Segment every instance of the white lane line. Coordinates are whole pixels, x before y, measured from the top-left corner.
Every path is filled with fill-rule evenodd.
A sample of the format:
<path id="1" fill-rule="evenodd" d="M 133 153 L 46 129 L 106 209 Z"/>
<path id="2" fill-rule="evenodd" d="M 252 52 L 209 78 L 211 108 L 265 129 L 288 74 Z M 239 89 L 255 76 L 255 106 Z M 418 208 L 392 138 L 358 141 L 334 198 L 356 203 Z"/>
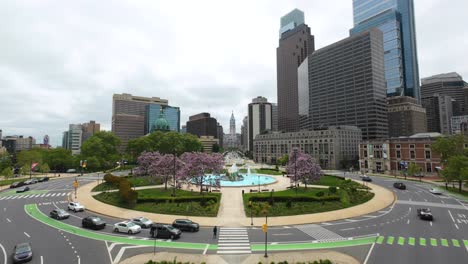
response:
<path id="1" fill-rule="evenodd" d="M 57 194 L 55 193 L 54 193 L 50 196 L 53 197 Z"/>
<path id="2" fill-rule="evenodd" d="M 78 264 L 80 264 L 80 256 L 77 256 L 78 260 Z"/>
<path id="3" fill-rule="evenodd" d="M 344 229 L 340 229 L 340 231 L 353 230 L 356 228 L 346 228 Z"/>
<path id="4" fill-rule="evenodd" d="M 408 226 L 410 223 L 410 219 L 408 219 L 407 222 Z"/>
<path id="5" fill-rule="evenodd" d="M 8 218 L 5 219 L 10 223 L 11 223 L 11 220 Z"/>
<path id="6" fill-rule="evenodd" d="M 459 228 L 457 224 L 456 223 L 455 226 L 458 230 Z"/>
<path id="7" fill-rule="evenodd" d="M 113 261 L 113 263 L 119 263 L 121 258 L 123 255 L 126 249 L 136 248 L 149 247 L 147 246 L 140 245 L 138 246 L 131 246 L 123 247 L 121 248 Z"/>
<path id="8" fill-rule="evenodd" d="M 0 245 L 0 249 L 1 247 L 4 257 L 4 264 L 7 264 L 7 254 L 5 249 L 1 243 Z"/>
<path id="9" fill-rule="evenodd" d="M 203 255 L 206 255 L 206 253 L 209 247 L 209 244 L 207 244 L 203 252 Z"/>
<path id="10" fill-rule="evenodd" d="M 370 249 L 363 263 L 363 264 L 367 264 L 368 261 L 372 251 L 373 251 L 373 249 L 375 245 L 375 243 L 373 243 L 371 247 L 370 248 Z"/>
<path id="11" fill-rule="evenodd" d="M 430 226 L 432 226 L 433 225 L 431 220 L 430 222 Z"/>
<path id="12" fill-rule="evenodd" d="M 452 215 L 450 210 L 448 210 L 448 211 L 453 222 L 455 223 L 455 221 Z"/>
<path id="13" fill-rule="evenodd" d="M 29 238 L 30 238 L 30 235 L 28 233 L 24 232 L 25 235 Z"/>
<path id="14" fill-rule="evenodd" d="M 43 256 L 40 256 L 41 262 L 41 264 L 43 264 Z"/>

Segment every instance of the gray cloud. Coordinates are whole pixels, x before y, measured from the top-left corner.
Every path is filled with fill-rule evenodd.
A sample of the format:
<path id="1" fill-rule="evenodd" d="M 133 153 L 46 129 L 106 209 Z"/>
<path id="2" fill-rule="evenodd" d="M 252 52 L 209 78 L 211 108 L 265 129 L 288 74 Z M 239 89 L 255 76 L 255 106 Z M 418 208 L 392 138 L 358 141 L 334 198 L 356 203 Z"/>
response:
<path id="1" fill-rule="evenodd" d="M 41 140 L 44 134 L 50 134 L 53 145 L 61 142 L 61 134 L 70 124 L 95 120 L 110 130 L 112 94 L 125 92 L 145 96 L 156 96 L 168 99 L 171 105 L 181 107 L 183 124 L 190 115 L 205 111 L 210 112 L 227 129 L 232 110 L 236 116 L 238 131 L 251 98 L 261 95 L 276 102 L 276 48 L 278 44 L 279 17 L 297 7 L 305 12 L 306 21 L 315 36 L 317 49 L 348 36 L 348 31 L 352 26 L 352 0 L 316 1 L 208 1 L 44 1 L 30 1 L 12 0 L 0 2 L 0 37 L 0 128 L 7 134 L 31 135 Z M 462 0 L 451 1 L 449 6 L 443 0 L 415 1 L 420 73 L 421 77 L 444 72 L 457 71 L 468 79 L 467 61 L 462 59 L 468 43 L 467 30 L 461 22 L 468 3 Z"/>

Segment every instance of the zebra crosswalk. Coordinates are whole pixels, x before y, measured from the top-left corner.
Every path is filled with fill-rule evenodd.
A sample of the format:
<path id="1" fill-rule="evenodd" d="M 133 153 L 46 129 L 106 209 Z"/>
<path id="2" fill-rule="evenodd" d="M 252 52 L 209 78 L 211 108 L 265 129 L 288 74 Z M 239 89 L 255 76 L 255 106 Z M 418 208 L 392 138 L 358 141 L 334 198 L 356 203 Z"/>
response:
<path id="1" fill-rule="evenodd" d="M 65 192 L 61 192 L 63 193 L 52 193 L 32 194 L 20 194 L 5 196 L 0 196 L 0 201 L 3 200 L 25 199 L 32 198 L 44 198 L 61 197 L 69 195 L 71 193 Z"/>
<path id="2" fill-rule="evenodd" d="M 313 224 L 310 224 L 306 225 L 301 225 L 293 226 L 296 228 L 300 230 L 313 238 L 317 240 L 339 240 L 344 239 L 343 237 L 319 225 Z"/>
<path id="3" fill-rule="evenodd" d="M 234 228 L 222 227 L 219 232 L 218 243 L 218 247 L 217 254 L 251 254 L 251 250 L 250 243 L 248 235 L 246 228 Z"/>

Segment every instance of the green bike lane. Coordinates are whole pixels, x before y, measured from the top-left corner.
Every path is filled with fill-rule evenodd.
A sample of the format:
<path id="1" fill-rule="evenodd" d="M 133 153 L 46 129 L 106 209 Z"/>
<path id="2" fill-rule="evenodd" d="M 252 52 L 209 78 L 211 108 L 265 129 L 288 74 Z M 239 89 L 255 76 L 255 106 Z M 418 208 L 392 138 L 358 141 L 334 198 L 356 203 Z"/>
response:
<path id="1" fill-rule="evenodd" d="M 72 234 L 90 239 L 132 245 L 153 247 L 154 243 L 154 240 L 141 239 L 118 236 L 96 232 L 68 224 L 51 218 L 38 209 L 37 204 L 28 204 L 24 206 L 25 212 L 34 219 L 43 223 L 49 226 Z M 338 241 L 322 242 L 304 242 L 268 244 L 268 250 L 273 251 L 283 251 L 306 250 L 336 248 L 366 245 L 370 245 L 376 242 L 377 236 L 370 236 L 372 237 L 357 238 Z M 210 251 L 217 251 L 218 245 L 214 244 L 170 241 L 157 241 L 157 245 L 159 248 L 180 249 L 199 250 L 203 252 Z M 251 251 L 262 251 L 265 249 L 264 244 L 251 244 Z"/>

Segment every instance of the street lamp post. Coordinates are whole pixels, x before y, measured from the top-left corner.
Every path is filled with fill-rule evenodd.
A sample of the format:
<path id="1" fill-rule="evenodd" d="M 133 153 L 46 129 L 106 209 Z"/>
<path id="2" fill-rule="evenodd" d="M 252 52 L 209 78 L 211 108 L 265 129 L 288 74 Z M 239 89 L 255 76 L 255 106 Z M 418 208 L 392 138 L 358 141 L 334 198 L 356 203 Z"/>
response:
<path id="1" fill-rule="evenodd" d="M 265 250 L 264 257 L 266 258 L 268 257 L 267 250 L 267 229 L 265 231 Z M 268 226 L 267 224 L 268 216 L 268 212 L 266 212 L 265 215 L 265 223 L 266 227 Z"/>
<path id="2" fill-rule="evenodd" d="M 260 176 L 258 175 L 257 174 L 258 178 L 258 191 L 260 194 Z"/>
<path id="3" fill-rule="evenodd" d="M 252 201 L 249 201 L 250 209 L 251 222 L 251 226 L 253 226 L 253 213 L 252 215 L 253 208 Z"/>

